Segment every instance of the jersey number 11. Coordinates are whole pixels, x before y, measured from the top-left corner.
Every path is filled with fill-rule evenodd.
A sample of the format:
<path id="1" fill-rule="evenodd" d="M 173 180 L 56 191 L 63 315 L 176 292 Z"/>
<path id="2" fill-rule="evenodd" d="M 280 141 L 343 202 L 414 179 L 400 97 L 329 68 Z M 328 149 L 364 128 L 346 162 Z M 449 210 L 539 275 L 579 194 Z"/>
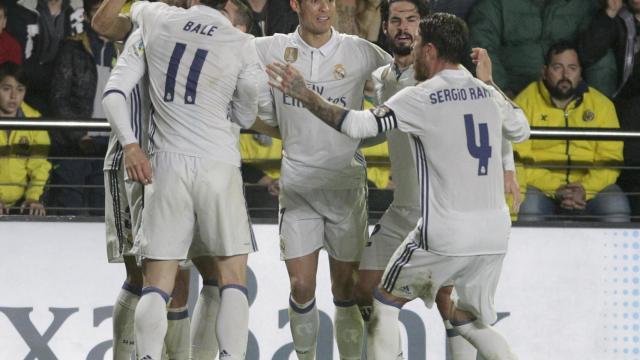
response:
<path id="1" fill-rule="evenodd" d="M 181 60 L 184 54 L 187 45 L 183 43 L 176 43 L 170 59 L 165 82 L 164 96 L 163 98 L 165 102 L 173 102 L 176 82 L 176 78 Z M 207 50 L 197 49 L 188 73 L 184 99 L 185 104 L 194 104 L 196 97 L 196 91 L 200 74 L 208 52 Z"/>

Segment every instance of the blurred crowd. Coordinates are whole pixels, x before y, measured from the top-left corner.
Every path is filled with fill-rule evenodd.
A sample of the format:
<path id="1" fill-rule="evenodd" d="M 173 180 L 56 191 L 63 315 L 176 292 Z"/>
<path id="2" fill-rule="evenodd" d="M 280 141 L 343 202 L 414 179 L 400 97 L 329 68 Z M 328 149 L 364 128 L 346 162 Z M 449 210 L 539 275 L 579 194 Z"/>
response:
<path id="1" fill-rule="evenodd" d="M 431 0 L 428 4 L 432 12 L 450 12 L 466 20 L 471 34 L 470 47 L 485 47 L 492 57 L 495 82 L 525 111 L 532 126 L 640 130 L 640 20 L 640 0 Z M 104 117 L 101 105 L 102 90 L 117 59 L 119 44 L 110 42 L 91 28 L 91 19 L 100 5 L 100 0 L 0 0 L 0 117 L 25 119 L 38 117 L 87 120 Z M 518 216 L 522 221 L 539 221 L 565 218 L 625 222 L 640 214 L 640 168 L 640 142 L 603 141 L 532 140 L 514 147 L 518 179 L 524 200 Z M 103 161 L 109 133 L 76 130 L 0 130 L 0 214 L 102 215 L 104 206 Z M 229 0 L 225 12 L 236 27 L 257 37 L 296 31 L 298 16 L 291 8 L 288 0 Z M 245 182 L 262 186 L 275 197 L 279 192 L 278 181 L 282 145 L 278 139 L 256 134 L 242 134 L 240 144 L 244 162 L 242 169 Z M 359 36 L 388 48 L 379 10 L 380 0 L 335 0 L 339 13 L 333 25 L 337 31 Z M 363 150 L 368 159 L 369 188 L 393 188 L 393 176 L 390 172 L 387 147 L 384 143 Z M 375 105 L 369 96 L 363 107 Z"/>

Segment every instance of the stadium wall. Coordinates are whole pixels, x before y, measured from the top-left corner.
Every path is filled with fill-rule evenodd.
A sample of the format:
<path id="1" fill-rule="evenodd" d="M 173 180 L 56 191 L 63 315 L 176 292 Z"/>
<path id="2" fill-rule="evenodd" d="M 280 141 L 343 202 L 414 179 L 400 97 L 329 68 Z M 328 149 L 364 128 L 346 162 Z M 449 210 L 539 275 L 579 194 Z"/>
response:
<path id="1" fill-rule="evenodd" d="M 500 319 L 495 326 L 506 336 L 521 359 L 640 359 L 640 232 L 635 229 L 573 228 L 518 228 L 512 229 L 509 253 L 505 261 L 500 285 L 495 300 Z M 111 307 L 124 278 L 123 266 L 106 264 L 103 223 L 33 222 L 5 222 L 0 222 L 0 359 L 111 359 Z M 251 332 L 247 359 L 293 359 L 287 315 L 288 283 L 284 266 L 279 259 L 277 225 L 254 225 L 261 252 L 250 256 Z M 403 309 L 401 319 L 406 329 L 403 342 L 408 359 L 445 360 L 444 331 L 436 309 L 427 310 L 420 301 L 414 301 Z M 339 359 L 332 337 L 333 306 L 330 291 L 327 262 L 323 252 L 319 273 L 317 299 L 322 318 L 318 360 Z M 199 280 L 193 274 L 191 304 L 195 301 Z"/>

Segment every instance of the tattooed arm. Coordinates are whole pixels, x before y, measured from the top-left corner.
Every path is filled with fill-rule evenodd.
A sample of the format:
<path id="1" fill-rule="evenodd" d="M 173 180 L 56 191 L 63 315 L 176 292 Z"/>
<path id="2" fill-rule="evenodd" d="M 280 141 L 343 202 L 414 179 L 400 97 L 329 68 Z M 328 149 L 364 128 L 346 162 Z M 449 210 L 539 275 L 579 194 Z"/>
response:
<path id="1" fill-rule="evenodd" d="M 294 67 L 289 64 L 274 63 L 267 65 L 267 72 L 270 78 L 269 81 L 270 85 L 278 89 L 288 95 L 300 100 L 308 110 L 324 122 L 336 129 L 340 131 L 341 125 L 349 110 L 329 102 L 323 98 L 313 90 L 307 88 L 305 80 L 299 72 Z"/>

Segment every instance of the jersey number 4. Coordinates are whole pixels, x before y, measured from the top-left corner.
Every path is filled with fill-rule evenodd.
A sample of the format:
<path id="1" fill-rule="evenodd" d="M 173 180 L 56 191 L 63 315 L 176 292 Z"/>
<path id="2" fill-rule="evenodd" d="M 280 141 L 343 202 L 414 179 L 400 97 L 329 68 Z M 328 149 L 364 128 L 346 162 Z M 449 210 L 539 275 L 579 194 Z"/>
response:
<path id="1" fill-rule="evenodd" d="M 173 102 L 177 75 L 181 60 L 185 52 L 187 45 L 183 43 L 176 43 L 170 59 L 165 82 L 164 97 L 164 102 Z M 208 52 L 207 50 L 197 49 L 188 73 L 184 99 L 185 104 L 195 104 L 196 93 L 199 77 Z"/>
<path id="2" fill-rule="evenodd" d="M 482 123 L 478 124 L 480 145 L 476 145 L 475 126 L 474 120 L 472 114 L 465 114 L 464 117 L 467 142 L 467 148 L 472 157 L 479 160 L 478 171 L 478 176 L 483 176 L 488 174 L 488 162 L 491 155 L 491 151 L 492 149 L 489 143 L 489 135 L 487 123 Z"/>

